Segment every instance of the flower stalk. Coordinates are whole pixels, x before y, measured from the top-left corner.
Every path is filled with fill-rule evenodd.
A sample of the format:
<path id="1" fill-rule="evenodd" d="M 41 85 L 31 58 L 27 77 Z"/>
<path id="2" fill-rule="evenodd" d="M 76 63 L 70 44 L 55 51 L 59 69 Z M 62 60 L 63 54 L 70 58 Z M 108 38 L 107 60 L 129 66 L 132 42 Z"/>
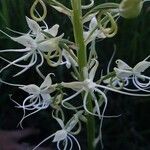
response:
<path id="1" fill-rule="evenodd" d="M 78 51 L 77 53 L 79 69 L 80 75 L 80 79 L 78 80 L 84 80 L 83 70 L 86 65 L 87 67 L 87 57 L 86 48 L 83 35 L 83 30 L 82 13 L 81 0 L 72 0 L 72 9 L 73 7 L 72 15 L 72 19 L 74 34 L 75 41 L 77 48 L 78 46 Z M 95 132 L 94 128 L 95 128 L 94 118 L 91 114 L 87 114 L 87 136 L 88 150 L 94 150 L 93 144 L 95 136 Z M 88 99 L 87 109 L 88 108 L 91 112 L 93 108 L 91 99 L 89 94 Z"/>
<path id="2" fill-rule="evenodd" d="M 86 49 L 83 36 L 83 29 L 82 16 L 81 1 L 82 0 L 72 0 L 72 9 L 73 7 L 72 15 L 72 19 L 74 34 L 75 41 L 76 45 L 78 48 L 78 53 L 77 51 L 78 55 L 77 53 L 79 67 L 79 71 L 81 75 L 81 79 L 79 80 L 84 80 L 83 75 L 83 68 L 86 66 L 87 62 L 87 58 Z"/>

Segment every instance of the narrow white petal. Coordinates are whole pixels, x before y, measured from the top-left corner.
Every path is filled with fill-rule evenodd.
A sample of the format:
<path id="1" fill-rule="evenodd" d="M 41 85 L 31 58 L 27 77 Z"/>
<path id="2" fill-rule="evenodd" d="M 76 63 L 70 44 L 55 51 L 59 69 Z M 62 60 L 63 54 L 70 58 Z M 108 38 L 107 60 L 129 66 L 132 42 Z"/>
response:
<path id="1" fill-rule="evenodd" d="M 24 46 L 30 48 L 36 48 L 36 44 L 34 39 L 29 36 L 31 35 L 28 34 L 24 34 L 26 35 L 23 35 L 19 37 L 12 37 L 10 38 L 16 42 L 18 42 L 18 43 L 23 45 Z"/>
<path id="2" fill-rule="evenodd" d="M 83 87 L 83 83 L 78 81 L 73 81 L 75 82 L 65 83 L 67 82 L 62 82 L 61 85 L 66 88 L 69 88 L 75 91 L 81 90 Z"/>
<path id="3" fill-rule="evenodd" d="M 39 33 L 41 29 L 37 22 L 31 19 L 26 16 L 26 20 L 29 28 L 30 28 L 32 32 L 38 34 Z"/>
<path id="4" fill-rule="evenodd" d="M 27 52 L 31 50 L 32 49 L 26 48 L 24 49 L 12 49 L 0 50 L 0 53 L 9 52 Z"/>
<path id="5" fill-rule="evenodd" d="M 42 83 L 40 87 L 41 89 L 45 89 L 46 87 L 46 89 L 50 87 L 52 85 L 52 81 L 50 76 L 51 74 L 50 72 L 45 78 L 43 83 Z"/>
<path id="6" fill-rule="evenodd" d="M 128 70 L 119 69 L 115 67 L 114 70 L 115 72 L 117 77 L 121 79 L 129 78 L 132 74 L 133 76 L 133 72 Z"/>
<path id="7" fill-rule="evenodd" d="M 116 61 L 116 62 L 118 69 L 125 70 L 131 70 L 132 68 L 127 64 L 123 61 L 119 59 L 117 60 Z"/>
<path id="8" fill-rule="evenodd" d="M 89 25 L 89 30 L 92 31 L 97 25 L 97 21 L 96 17 L 93 17 Z"/>
<path id="9" fill-rule="evenodd" d="M 140 62 L 133 68 L 133 72 L 136 73 L 142 73 L 143 72 L 150 67 L 150 62 L 146 61 L 142 61 Z"/>
<path id="10" fill-rule="evenodd" d="M 44 31 L 49 33 L 50 34 L 54 37 L 58 34 L 59 25 L 57 24 L 54 25 L 54 26 L 47 30 L 44 30 Z"/>
<path id="11" fill-rule="evenodd" d="M 40 92 L 40 88 L 34 84 L 29 84 L 31 85 L 27 85 L 23 87 L 21 87 L 19 88 L 30 94 L 38 94 Z"/>

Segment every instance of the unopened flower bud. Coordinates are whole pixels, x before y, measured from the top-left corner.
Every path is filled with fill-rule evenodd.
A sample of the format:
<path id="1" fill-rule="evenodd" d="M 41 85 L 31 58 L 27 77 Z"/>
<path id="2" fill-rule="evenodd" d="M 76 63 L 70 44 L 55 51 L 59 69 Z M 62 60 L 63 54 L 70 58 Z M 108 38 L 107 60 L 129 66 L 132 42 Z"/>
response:
<path id="1" fill-rule="evenodd" d="M 120 3 L 119 8 L 120 12 L 120 16 L 121 16 L 128 19 L 137 17 L 140 13 L 143 6 L 143 1 L 141 0 L 124 0 Z"/>

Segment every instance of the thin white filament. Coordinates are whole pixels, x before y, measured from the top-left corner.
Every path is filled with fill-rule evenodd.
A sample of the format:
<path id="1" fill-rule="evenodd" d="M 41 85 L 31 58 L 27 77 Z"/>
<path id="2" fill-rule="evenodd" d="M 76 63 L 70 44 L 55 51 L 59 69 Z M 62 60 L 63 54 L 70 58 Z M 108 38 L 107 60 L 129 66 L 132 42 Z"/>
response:
<path id="1" fill-rule="evenodd" d="M 70 142 L 70 146 L 69 150 L 72 150 L 73 146 L 73 144 L 72 140 L 69 136 L 67 137 Z"/>
<path id="2" fill-rule="evenodd" d="M 103 92 L 96 88 L 95 91 L 96 91 L 103 96 L 105 103 L 102 114 L 101 117 L 102 115 L 100 123 L 100 130 L 99 128 L 100 132 L 100 136 L 99 134 L 100 138 L 100 139 L 102 150 L 104 146 L 103 147 L 102 136 L 102 128 L 104 115 L 107 105 L 107 98 L 105 94 Z"/>
<path id="3" fill-rule="evenodd" d="M 135 87 L 142 91 L 146 92 L 150 92 L 150 91 L 140 87 L 140 85 L 138 85 L 133 76 L 133 80 L 132 80 Z"/>
<path id="4" fill-rule="evenodd" d="M 0 72 L 1 74 L 2 72 L 3 71 L 12 65 L 25 59 L 29 58 L 32 54 L 33 53 L 27 53 L 27 54 L 15 60 L 6 66 L 1 69 Z"/>
<path id="5" fill-rule="evenodd" d="M 135 75 L 135 80 L 138 85 L 143 88 L 148 88 L 149 85 L 150 87 L 150 80 L 146 83 L 141 83 Z"/>
<path id="6" fill-rule="evenodd" d="M 15 63 L 13 65 L 21 68 L 25 68 L 29 66 L 27 65 L 23 65 Z M 12 62 L 0 56 L 0 60 L 1 59 L 5 61 L 10 64 L 12 63 Z M 32 60 L 32 59 L 31 58 L 31 60 Z"/>
<path id="7" fill-rule="evenodd" d="M 16 84 L 9 83 L 5 81 L 3 81 L 0 77 L 0 82 L 4 84 L 12 86 L 21 87 L 25 86 L 26 85 Z"/>
<path id="8" fill-rule="evenodd" d="M 143 94 L 131 93 L 118 90 L 111 88 L 107 86 L 99 85 L 97 85 L 97 87 L 109 90 L 110 91 L 111 91 L 122 94 L 132 96 L 140 96 L 138 97 L 142 96 L 140 97 L 150 96 L 150 94 Z"/>
<path id="9" fill-rule="evenodd" d="M 34 65 L 35 65 L 35 64 L 37 61 L 37 55 L 35 54 L 33 54 L 31 59 L 29 63 L 24 69 L 17 73 L 18 74 L 13 75 L 13 77 L 19 76 L 19 75 L 24 73 L 26 71 L 31 67 Z"/>
<path id="10" fill-rule="evenodd" d="M 112 55 L 109 61 L 107 68 L 107 74 L 111 73 L 110 72 L 110 68 L 111 64 L 116 52 L 116 46 L 114 46 L 114 50 Z"/>
<path id="11" fill-rule="evenodd" d="M 81 90 L 80 90 L 71 96 L 63 100 L 62 101 L 62 106 L 67 109 L 74 110 L 72 109 L 77 109 L 77 107 L 74 107 L 70 108 L 72 107 L 68 107 L 63 103 L 67 102 L 75 97 L 80 94 L 83 90 L 82 88 Z M 80 105 L 79 107 L 81 107 Z"/>
<path id="12" fill-rule="evenodd" d="M 81 150 L 80 144 L 79 143 L 77 139 L 72 135 L 68 133 L 68 135 L 72 137 L 75 141 L 76 142 L 79 149 L 80 150 Z"/>
<path id="13" fill-rule="evenodd" d="M 26 34 L 18 31 L 16 31 L 8 27 L 6 27 L 6 29 L 14 33 L 16 33 L 20 35 L 23 35 Z"/>
<path id="14" fill-rule="evenodd" d="M 41 72 L 39 69 L 43 64 L 44 63 L 44 59 L 42 54 L 38 49 L 38 52 L 41 58 L 41 62 L 36 66 L 36 70 L 39 75 L 42 79 L 45 79 L 45 77 Z"/>
<path id="15" fill-rule="evenodd" d="M 55 133 L 51 135 L 46 138 L 42 141 L 35 147 L 31 150 L 35 150 L 41 145 L 48 140 L 55 135 Z"/>
<path id="16" fill-rule="evenodd" d="M 25 111 L 24 106 L 25 102 L 31 99 L 32 98 L 34 98 L 34 95 L 31 95 L 27 97 L 23 102 L 23 107 L 22 105 L 23 111 L 23 116 L 18 125 L 21 125 L 19 126 L 23 129 L 22 123 L 25 117 Z"/>
<path id="17" fill-rule="evenodd" d="M 68 138 L 66 138 L 64 142 L 65 142 L 64 150 L 66 150 L 68 146 Z"/>

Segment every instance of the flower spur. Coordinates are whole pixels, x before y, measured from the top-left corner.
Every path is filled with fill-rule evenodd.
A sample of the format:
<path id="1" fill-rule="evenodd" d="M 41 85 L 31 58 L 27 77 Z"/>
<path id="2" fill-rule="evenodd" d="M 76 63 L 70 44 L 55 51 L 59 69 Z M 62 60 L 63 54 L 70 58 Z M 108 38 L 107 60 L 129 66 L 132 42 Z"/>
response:
<path id="1" fill-rule="evenodd" d="M 57 131 L 53 134 L 49 136 L 46 138 L 36 146 L 33 150 L 35 150 L 42 144 L 51 138 L 54 137 L 52 141 L 57 143 L 57 149 L 60 150 L 61 150 L 61 146 L 60 144 L 62 143 L 63 150 L 68 150 L 66 149 L 72 150 L 73 148 L 73 139 L 77 145 L 78 149 L 78 150 L 82 150 L 81 149 L 80 145 L 78 141 L 75 137 L 74 135 L 77 135 L 81 130 L 81 124 L 79 119 L 82 114 L 83 111 L 78 111 L 77 113 L 73 115 L 73 116 L 66 124 L 65 126 L 64 122 L 65 121 L 61 119 L 57 117 L 56 118 L 52 112 L 52 114 L 53 118 L 57 121 L 61 128 L 61 129 Z M 77 127 L 76 131 L 71 131 L 77 126 L 78 124 L 78 129 Z M 70 145 L 69 143 L 70 141 Z"/>

